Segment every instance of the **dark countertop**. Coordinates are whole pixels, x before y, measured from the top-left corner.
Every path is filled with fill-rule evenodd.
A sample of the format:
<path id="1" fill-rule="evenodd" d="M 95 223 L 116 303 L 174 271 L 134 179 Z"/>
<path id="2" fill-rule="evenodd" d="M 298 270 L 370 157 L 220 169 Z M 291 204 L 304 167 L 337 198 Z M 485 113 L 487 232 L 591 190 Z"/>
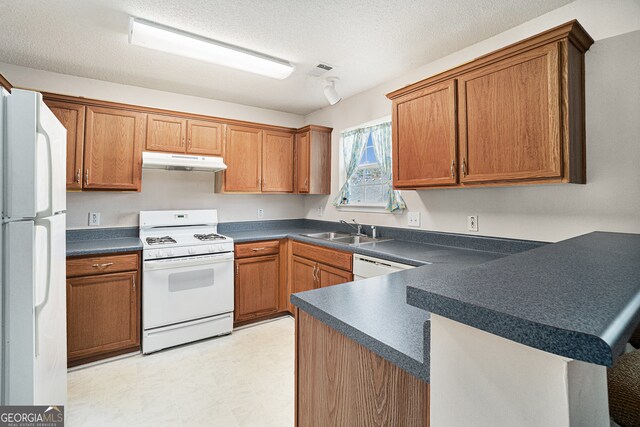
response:
<path id="1" fill-rule="evenodd" d="M 600 365 L 611 366 L 620 354 L 633 331 L 640 322 L 640 235 L 634 234 L 595 232 L 457 271 L 428 276 L 424 275 L 407 283 L 407 301 L 417 307 L 528 346 L 562 356 Z"/>
<path id="2" fill-rule="evenodd" d="M 138 227 L 129 227 L 121 228 L 99 228 L 89 229 L 67 230 L 66 249 L 66 257 L 75 256 L 112 253 L 123 252 L 138 251 L 142 250 L 142 242 L 138 237 Z"/>

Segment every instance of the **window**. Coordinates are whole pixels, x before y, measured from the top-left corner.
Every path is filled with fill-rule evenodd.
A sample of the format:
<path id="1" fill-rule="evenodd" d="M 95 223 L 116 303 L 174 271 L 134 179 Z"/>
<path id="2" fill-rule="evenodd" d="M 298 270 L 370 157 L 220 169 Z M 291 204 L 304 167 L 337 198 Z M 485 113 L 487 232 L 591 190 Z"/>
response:
<path id="1" fill-rule="evenodd" d="M 342 132 L 341 144 L 342 144 L 344 183 L 338 195 L 334 201 L 334 205 L 338 207 L 364 207 L 379 210 L 385 209 L 390 212 L 406 208 L 399 191 L 392 190 L 391 132 L 391 124 L 388 119 L 383 121 Z"/>
<path id="2" fill-rule="evenodd" d="M 350 196 L 347 204 L 353 206 L 362 206 L 385 207 L 387 203 L 385 196 L 389 189 L 390 181 L 383 179 L 381 167 L 374 150 L 372 134 L 370 134 L 364 149 L 362 156 L 355 172 L 349 180 Z"/>

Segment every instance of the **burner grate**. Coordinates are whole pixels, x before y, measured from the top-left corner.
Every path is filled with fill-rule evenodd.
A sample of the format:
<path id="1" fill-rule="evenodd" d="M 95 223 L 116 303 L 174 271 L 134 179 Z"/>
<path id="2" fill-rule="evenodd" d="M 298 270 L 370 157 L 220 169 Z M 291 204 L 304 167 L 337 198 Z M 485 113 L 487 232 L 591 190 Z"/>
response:
<path id="1" fill-rule="evenodd" d="M 147 237 L 146 240 L 147 244 L 151 245 L 166 244 L 176 243 L 176 240 L 169 236 L 164 236 L 162 237 Z"/>
<path id="2" fill-rule="evenodd" d="M 225 237 L 215 233 L 210 233 L 208 234 L 194 234 L 194 238 L 195 238 L 201 241 L 223 240 L 225 239 Z"/>

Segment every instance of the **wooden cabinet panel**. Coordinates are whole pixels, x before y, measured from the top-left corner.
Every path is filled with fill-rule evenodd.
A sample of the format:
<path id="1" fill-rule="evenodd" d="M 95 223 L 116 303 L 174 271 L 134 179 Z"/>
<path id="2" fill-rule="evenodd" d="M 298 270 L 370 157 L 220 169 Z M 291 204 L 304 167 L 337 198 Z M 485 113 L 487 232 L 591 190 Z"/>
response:
<path id="1" fill-rule="evenodd" d="M 227 169 L 225 172 L 225 191 L 232 192 L 260 192 L 262 150 L 263 131 L 256 128 L 236 126 L 227 126 L 227 131 L 225 153 L 225 161 L 227 165 Z"/>
<path id="2" fill-rule="evenodd" d="M 130 349 L 135 350 L 140 345 L 140 294 L 138 290 L 138 271 L 120 273 L 106 274 L 95 276 L 71 278 L 67 279 L 67 337 L 68 359 L 70 366 L 83 359 Z"/>
<path id="3" fill-rule="evenodd" d="M 221 123 L 199 120 L 187 120 L 187 153 L 214 156 L 222 156 L 222 145 L 224 130 L 224 125 Z"/>
<path id="4" fill-rule="evenodd" d="M 330 194 L 331 190 L 330 186 L 331 180 L 331 129 L 324 128 L 318 129 L 312 126 L 310 133 L 309 185 L 307 193 L 312 194 Z"/>
<path id="5" fill-rule="evenodd" d="M 66 263 L 67 267 L 67 277 L 84 276 L 138 270 L 139 266 L 139 255 L 136 253 L 129 254 L 109 255 L 103 255 L 84 257 L 78 257 L 68 258 Z"/>
<path id="6" fill-rule="evenodd" d="M 245 243 L 235 245 L 235 258 L 239 259 L 240 258 L 253 257 L 267 255 L 278 254 L 279 252 L 280 242 L 276 240 L 272 241 L 268 241 Z"/>
<path id="7" fill-rule="evenodd" d="M 186 120 L 181 118 L 162 115 L 149 114 L 147 118 L 146 151 L 177 152 L 185 152 L 186 126 Z"/>
<path id="8" fill-rule="evenodd" d="M 266 256 L 249 258 L 236 260 L 235 295 L 235 321 L 239 322 L 259 316 L 277 312 L 279 299 L 279 255 Z"/>
<path id="9" fill-rule="evenodd" d="M 295 255 L 291 257 L 291 293 L 301 292 L 317 288 L 317 276 L 316 278 L 317 263 L 313 261 Z"/>
<path id="10" fill-rule="evenodd" d="M 319 279 L 319 287 L 326 287 L 353 281 L 353 274 L 350 272 L 335 268 L 329 266 L 324 264 L 318 264 L 318 271 L 316 275 Z"/>
<path id="11" fill-rule="evenodd" d="M 562 161 L 560 123 L 560 83 L 558 43 L 554 43 L 531 50 L 480 69 L 459 76 L 460 104 L 460 141 L 463 172 L 461 179 L 463 183 L 560 178 L 562 174 Z"/>
<path id="12" fill-rule="evenodd" d="M 292 247 L 292 254 L 314 260 L 315 261 L 344 270 L 352 271 L 352 254 L 347 252 L 340 251 L 320 246 L 298 242 L 293 242 Z"/>
<path id="13" fill-rule="evenodd" d="M 407 188 L 428 185 L 449 185 L 457 183 L 456 136 L 456 92 L 455 79 L 444 83 L 435 85 L 394 100 L 393 105 L 393 137 L 392 154 L 394 187 Z"/>
<path id="14" fill-rule="evenodd" d="M 118 109 L 88 106 L 86 110 L 86 118 L 84 164 L 85 172 L 83 189 L 114 190 L 134 190 L 139 191 L 141 186 L 141 152 L 145 137 L 146 114 Z"/>
<path id="15" fill-rule="evenodd" d="M 310 133 L 308 130 L 307 132 L 296 134 L 296 188 L 298 193 L 309 193 L 310 167 Z"/>
<path id="16" fill-rule="evenodd" d="M 301 310 L 296 309 L 295 425 L 300 427 L 311 426 L 378 426 L 429 427 L 430 384 L 420 380 L 339 332 Z"/>
<path id="17" fill-rule="evenodd" d="M 265 131 L 262 152 L 262 186 L 261 188 L 263 192 L 293 192 L 294 188 L 294 135 L 289 133 Z"/>
<path id="18" fill-rule="evenodd" d="M 85 106 L 78 104 L 47 100 L 46 103 L 53 113 L 67 130 L 67 152 L 66 185 L 68 190 L 82 190 L 83 151 L 84 143 Z"/>

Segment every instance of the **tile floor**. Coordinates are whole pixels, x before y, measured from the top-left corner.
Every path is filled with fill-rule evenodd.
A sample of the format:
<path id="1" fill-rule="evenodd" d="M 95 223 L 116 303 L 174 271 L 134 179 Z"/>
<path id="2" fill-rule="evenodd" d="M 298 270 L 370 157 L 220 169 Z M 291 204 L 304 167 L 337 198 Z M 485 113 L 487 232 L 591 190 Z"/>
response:
<path id="1" fill-rule="evenodd" d="M 99 426 L 219 426 L 223 427 L 244 426 L 293 426 L 294 384 L 294 320 L 288 316 L 274 321 L 236 331 L 231 335 L 163 351 L 147 356 L 135 356 L 71 372 L 68 377 L 67 427 Z"/>

